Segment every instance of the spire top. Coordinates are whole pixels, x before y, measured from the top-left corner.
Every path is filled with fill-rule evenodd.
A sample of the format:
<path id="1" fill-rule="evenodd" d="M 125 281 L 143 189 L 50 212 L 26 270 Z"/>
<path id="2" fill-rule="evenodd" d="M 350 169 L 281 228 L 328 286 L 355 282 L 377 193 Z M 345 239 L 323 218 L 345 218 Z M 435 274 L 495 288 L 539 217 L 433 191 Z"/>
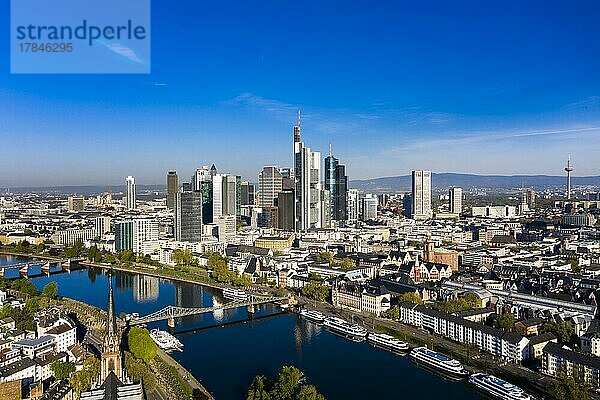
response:
<path id="1" fill-rule="evenodd" d="M 332 143 L 330 140 L 329 145 L 329 155 L 331 158 L 332 154 Z"/>
<path id="2" fill-rule="evenodd" d="M 298 113 L 298 124 L 297 122 L 298 129 L 300 129 L 301 123 L 301 112 L 299 108 Z"/>

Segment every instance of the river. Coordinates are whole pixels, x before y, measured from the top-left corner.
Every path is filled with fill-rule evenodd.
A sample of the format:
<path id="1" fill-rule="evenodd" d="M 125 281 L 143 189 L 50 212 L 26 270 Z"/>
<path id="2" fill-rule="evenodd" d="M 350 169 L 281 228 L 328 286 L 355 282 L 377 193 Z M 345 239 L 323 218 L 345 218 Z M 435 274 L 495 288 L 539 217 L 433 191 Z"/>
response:
<path id="1" fill-rule="evenodd" d="M 245 398 L 245 392 L 256 374 L 273 376 L 285 365 L 294 365 L 305 372 L 308 382 L 315 385 L 328 400 L 347 399 L 405 399 L 416 398 L 458 400 L 482 399 L 483 397 L 464 382 L 449 381 L 418 367 L 407 357 L 398 356 L 372 347 L 367 342 L 356 343 L 333 334 L 321 327 L 292 314 L 281 314 L 248 322 L 246 309 L 237 309 L 216 313 L 176 319 L 175 333 L 186 349 L 181 353 L 176 352 L 171 355 L 198 378 L 217 400 L 237 400 Z M 209 306 L 225 301 L 219 290 L 199 286 L 116 271 L 114 277 L 116 314 L 136 312 L 145 315 L 169 305 L 192 306 Z M 50 281 L 57 281 L 60 295 L 76 299 L 106 309 L 108 278 L 100 269 L 90 269 L 30 278 L 39 290 Z M 277 306 L 267 305 L 257 310 L 256 317 L 278 313 Z M 0 255 L 0 266 L 17 262 L 14 257 Z M 209 328 L 217 323 L 243 321 L 238 324 Z M 167 329 L 165 321 L 148 326 Z"/>

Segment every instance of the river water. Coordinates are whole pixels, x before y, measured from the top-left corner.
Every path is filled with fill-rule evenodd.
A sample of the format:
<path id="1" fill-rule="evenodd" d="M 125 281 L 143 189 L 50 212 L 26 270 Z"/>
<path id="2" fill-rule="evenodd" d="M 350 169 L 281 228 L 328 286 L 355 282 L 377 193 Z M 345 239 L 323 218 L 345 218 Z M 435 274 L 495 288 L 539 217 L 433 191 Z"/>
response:
<path id="1" fill-rule="evenodd" d="M 356 343 L 331 333 L 321 327 L 292 314 L 281 314 L 249 321 L 247 309 L 236 309 L 212 314 L 205 314 L 176 320 L 175 333 L 186 349 L 181 353 L 177 352 L 171 355 L 197 377 L 218 400 L 237 400 L 245 398 L 245 392 L 256 374 L 273 376 L 285 365 L 294 365 L 305 372 L 308 382 L 315 385 L 328 400 L 347 399 L 409 399 L 413 398 L 459 400 L 483 399 L 483 397 L 464 382 L 449 381 L 418 367 L 407 357 L 398 356 L 372 347 L 367 342 Z M 113 280 L 116 312 L 148 314 L 169 305 L 190 306 L 209 306 L 225 301 L 220 291 L 195 285 L 130 274 L 116 271 Z M 90 269 L 30 278 L 39 289 L 52 280 L 58 282 L 59 295 L 72 298 L 106 309 L 108 278 L 101 270 Z M 276 306 L 266 305 L 257 310 L 256 318 L 280 312 Z M 0 255 L 0 266 L 24 261 Z M 166 322 L 149 324 L 149 328 L 167 329 Z M 236 321 L 241 322 L 214 328 L 218 324 Z"/>

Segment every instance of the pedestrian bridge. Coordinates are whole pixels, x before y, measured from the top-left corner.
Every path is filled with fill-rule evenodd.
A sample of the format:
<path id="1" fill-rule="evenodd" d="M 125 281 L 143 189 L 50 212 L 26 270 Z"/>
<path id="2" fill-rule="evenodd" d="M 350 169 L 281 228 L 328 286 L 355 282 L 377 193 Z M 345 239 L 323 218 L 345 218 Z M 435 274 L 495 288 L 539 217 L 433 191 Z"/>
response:
<path id="1" fill-rule="evenodd" d="M 175 318 L 190 316 L 217 311 L 242 307 L 247 307 L 250 312 L 254 312 L 254 306 L 262 304 L 273 303 L 283 301 L 287 297 L 272 297 L 249 295 L 247 300 L 237 300 L 211 307 L 180 307 L 171 305 L 145 316 L 133 317 L 129 319 L 129 325 L 140 325 L 163 320 L 167 320 L 170 327 L 175 327 Z"/>

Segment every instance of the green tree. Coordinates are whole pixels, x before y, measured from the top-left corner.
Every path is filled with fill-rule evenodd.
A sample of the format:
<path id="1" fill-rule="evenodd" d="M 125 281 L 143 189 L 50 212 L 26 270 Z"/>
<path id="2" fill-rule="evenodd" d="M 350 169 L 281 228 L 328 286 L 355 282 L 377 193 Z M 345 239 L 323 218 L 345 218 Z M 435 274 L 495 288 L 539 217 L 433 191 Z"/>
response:
<path id="1" fill-rule="evenodd" d="M 98 248 L 95 245 L 89 248 L 87 256 L 88 260 L 93 262 L 97 262 L 101 261 L 102 257 L 102 255 Z"/>
<path id="2" fill-rule="evenodd" d="M 50 364 L 50 369 L 53 373 L 55 378 L 59 380 L 65 379 L 75 372 L 75 366 L 72 362 L 55 361 Z"/>
<path id="3" fill-rule="evenodd" d="M 336 266 L 341 268 L 344 269 L 350 269 L 355 267 L 355 264 L 353 260 L 347 257 L 343 258 L 343 259 L 336 263 Z"/>
<path id="4" fill-rule="evenodd" d="M 495 322 L 497 327 L 503 329 L 511 331 L 514 329 L 515 319 L 514 315 L 511 313 L 505 313 L 497 317 Z"/>
<path id="5" fill-rule="evenodd" d="M 297 397 L 298 399 L 299 400 L 325 400 L 325 397 L 317 391 L 316 387 L 312 385 L 305 385 L 307 386 L 302 386 L 302 387 Z"/>
<path id="6" fill-rule="evenodd" d="M 100 360 L 94 357 L 90 357 L 84 361 L 83 365 L 81 370 L 72 375 L 69 381 L 75 392 L 78 394 L 89 390 L 93 381 L 97 378 L 100 373 Z"/>
<path id="7" fill-rule="evenodd" d="M 275 381 L 271 381 L 261 375 L 255 377 L 247 393 L 246 400 L 325 400 L 324 396 L 318 392 L 316 388 L 312 385 L 307 385 L 303 380 L 303 372 L 292 366 L 284 366 Z"/>
<path id="8" fill-rule="evenodd" d="M 560 343 L 569 343 L 574 333 L 573 327 L 571 323 L 567 321 L 563 321 L 559 322 L 549 321 L 544 324 L 542 328 L 543 331 L 553 333 L 557 338 Z"/>
<path id="9" fill-rule="evenodd" d="M 436 304 L 436 308 L 441 311 L 449 313 L 452 313 L 470 310 L 476 308 L 479 303 L 479 298 L 474 294 L 471 293 L 464 296 L 442 302 Z"/>
<path id="10" fill-rule="evenodd" d="M 76 241 L 73 245 L 65 249 L 64 256 L 67 258 L 75 258 L 79 256 L 82 252 L 84 248 L 83 242 L 79 241 Z"/>
<path id="11" fill-rule="evenodd" d="M 577 367 L 574 367 L 570 375 L 564 367 L 560 369 L 557 376 L 557 381 L 553 383 L 551 390 L 552 396 L 557 400 L 590 400 L 589 391 L 590 387 L 589 386 L 582 377 Z"/>
<path id="12" fill-rule="evenodd" d="M 271 397 L 269 393 L 269 388 L 267 387 L 268 383 L 264 375 L 257 375 L 254 379 L 247 393 L 246 400 L 271 400 Z"/>
<path id="13" fill-rule="evenodd" d="M 132 262 L 136 259 L 135 258 L 133 251 L 129 250 L 125 250 L 120 253 L 119 253 L 118 257 L 121 262 L 126 263 Z"/>
<path id="14" fill-rule="evenodd" d="M 316 300 L 321 301 L 325 301 L 329 294 L 329 289 L 327 285 L 323 283 L 315 281 L 311 281 L 305 285 L 302 289 L 302 294 L 307 297 Z"/>
<path id="15" fill-rule="evenodd" d="M 146 391 L 151 392 L 155 390 L 156 386 L 156 379 L 154 375 L 148 366 L 144 361 L 133 356 L 133 354 L 129 352 L 125 352 L 125 367 L 128 373 L 135 381 L 142 382 L 144 387 Z"/>
<path id="16" fill-rule="evenodd" d="M 309 279 L 315 281 L 323 281 L 323 279 L 318 273 L 314 272 L 310 272 L 309 275 Z"/>
<path id="17" fill-rule="evenodd" d="M 132 327 L 127 335 L 127 341 L 128 347 L 132 354 L 137 358 L 144 361 L 146 363 L 150 362 L 156 355 L 157 348 L 156 344 L 150 336 L 147 329 L 138 327 Z"/>
<path id="18" fill-rule="evenodd" d="M 400 314 L 398 305 L 394 305 L 396 306 L 391 307 L 387 312 L 388 317 L 391 319 L 395 320 L 399 319 Z"/>
<path id="19" fill-rule="evenodd" d="M 44 287 L 42 291 L 42 295 L 47 298 L 50 299 L 56 299 L 58 296 L 58 286 L 57 282 L 51 282 L 44 286 Z"/>
<path id="20" fill-rule="evenodd" d="M 580 268 L 579 267 L 579 263 L 578 259 L 571 259 L 570 262 L 571 268 L 573 272 L 579 272 Z"/>
<path id="21" fill-rule="evenodd" d="M 192 265 L 194 258 L 192 251 L 188 249 L 175 249 L 172 254 L 172 259 L 174 263 L 178 266 L 188 266 Z"/>
<path id="22" fill-rule="evenodd" d="M 328 263 L 330 266 L 334 264 L 334 259 L 333 255 L 329 252 L 319 252 L 316 257 L 316 261 L 319 263 Z"/>
<path id="23" fill-rule="evenodd" d="M 29 280 L 27 279 L 21 278 L 16 280 L 12 283 L 11 288 L 25 294 L 29 295 L 34 296 L 38 294 L 38 291 L 34 284 Z"/>
<path id="24" fill-rule="evenodd" d="M 423 304 L 423 302 L 420 296 L 417 292 L 408 292 L 403 294 L 398 298 L 399 303 L 406 302 L 411 302 L 417 304 Z"/>
<path id="25" fill-rule="evenodd" d="M 282 400 L 294 400 L 299 392 L 300 381 L 302 377 L 302 372 L 298 369 L 292 366 L 284 366 L 282 369 L 276 382 L 273 390 L 276 395 L 275 399 Z"/>
<path id="26" fill-rule="evenodd" d="M 109 253 L 110 254 L 107 254 L 102 257 L 102 261 L 106 263 L 114 264 L 117 261 L 114 255 Z"/>

